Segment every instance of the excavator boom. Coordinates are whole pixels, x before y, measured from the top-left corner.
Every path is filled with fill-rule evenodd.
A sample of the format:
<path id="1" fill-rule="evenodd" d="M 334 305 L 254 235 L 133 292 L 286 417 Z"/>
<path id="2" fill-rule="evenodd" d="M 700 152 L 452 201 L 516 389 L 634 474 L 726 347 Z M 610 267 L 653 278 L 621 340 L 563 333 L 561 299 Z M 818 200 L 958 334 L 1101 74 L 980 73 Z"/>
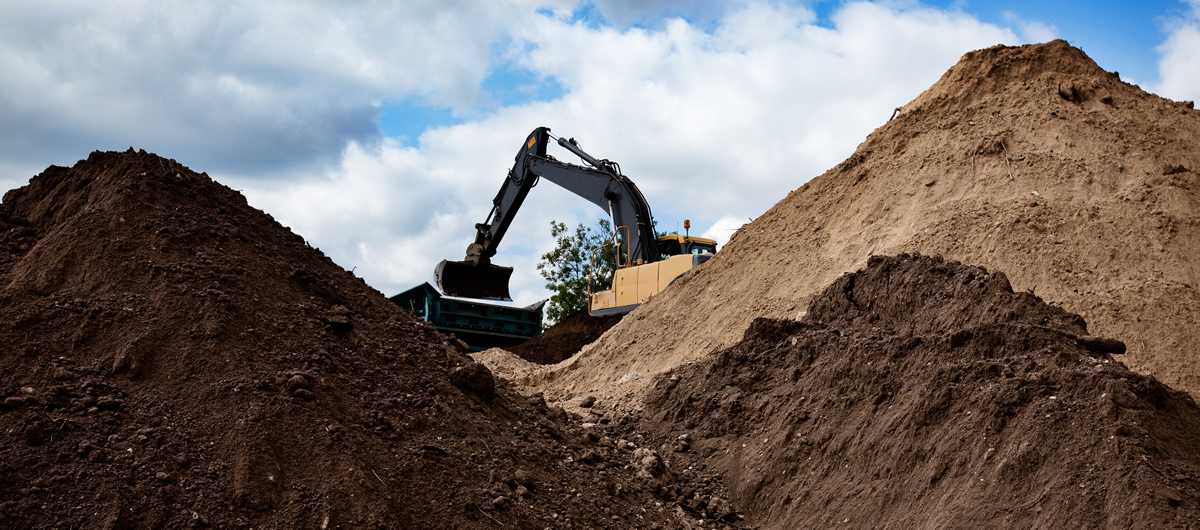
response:
<path id="1" fill-rule="evenodd" d="M 532 187 L 543 177 L 599 206 L 611 215 L 616 226 L 627 228 L 620 231 L 625 248 L 631 249 L 630 257 L 635 263 L 649 263 L 659 259 L 654 240 L 653 220 L 648 204 L 634 183 L 622 174 L 614 162 L 593 158 L 571 141 L 559 138 L 557 142 L 593 167 L 585 167 L 561 162 L 546 154 L 546 146 L 550 140 L 549 128 L 539 127 L 530 134 L 515 157 L 514 165 L 493 201 L 493 207 L 486 221 L 476 225 L 477 234 L 474 242 L 469 245 L 463 262 L 443 260 L 435 269 L 435 277 L 439 288 L 447 295 L 460 297 L 511 300 L 508 284 L 513 268 L 493 265 L 490 261 L 516 214 Z"/>

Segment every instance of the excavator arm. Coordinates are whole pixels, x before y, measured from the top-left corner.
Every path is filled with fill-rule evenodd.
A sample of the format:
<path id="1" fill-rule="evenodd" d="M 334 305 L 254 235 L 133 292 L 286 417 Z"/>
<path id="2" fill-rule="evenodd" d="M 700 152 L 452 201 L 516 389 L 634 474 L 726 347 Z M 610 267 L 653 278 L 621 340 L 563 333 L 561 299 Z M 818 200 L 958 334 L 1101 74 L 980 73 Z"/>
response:
<path id="1" fill-rule="evenodd" d="M 592 202 L 610 214 L 634 263 L 651 263 L 659 257 L 654 242 L 654 224 L 648 203 L 633 182 L 622 174 L 617 164 L 590 156 L 571 140 L 558 138 L 557 142 L 593 167 L 579 166 L 558 161 L 545 153 L 550 137 L 549 128 L 539 127 L 531 133 L 516 156 L 514 164 L 493 201 L 493 207 L 484 223 L 477 224 L 475 241 L 468 246 L 465 259 L 457 262 L 444 260 L 436 267 L 435 276 L 439 287 L 446 295 L 472 298 L 511 299 L 507 287 L 513 268 L 496 266 L 490 262 L 513 219 L 530 191 L 542 177 Z"/>

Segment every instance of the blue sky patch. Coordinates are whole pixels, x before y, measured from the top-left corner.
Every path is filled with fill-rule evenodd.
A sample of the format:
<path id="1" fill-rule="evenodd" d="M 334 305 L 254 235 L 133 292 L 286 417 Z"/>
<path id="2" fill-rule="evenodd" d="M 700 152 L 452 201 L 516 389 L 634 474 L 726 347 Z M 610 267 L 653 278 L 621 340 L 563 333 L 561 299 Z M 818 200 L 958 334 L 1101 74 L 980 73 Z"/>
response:
<path id="1" fill-rule="evenodd" d="M 521 67 L 510 61 L 500 65 L 484 80 L 481 86 L 492 97 L 492 103 L 501 107 L 508 107 L 538 101 L 550 101 L 561 98 L 567 92 L 555 78 L 541 75 Z"/>
<path id="2" fill-rule="evenodd" d="M 464 123 L 468 120 L 456 118 L 450 108 L 431 105 L 419 98 L 407 98 L 399 102 L 385 102 L 381 107 L 381 112 L 378 118 L 379 126 L 384 136 L 398 139 L 405 145 L 414 146 L 421 134 L 428 129 Z"/>

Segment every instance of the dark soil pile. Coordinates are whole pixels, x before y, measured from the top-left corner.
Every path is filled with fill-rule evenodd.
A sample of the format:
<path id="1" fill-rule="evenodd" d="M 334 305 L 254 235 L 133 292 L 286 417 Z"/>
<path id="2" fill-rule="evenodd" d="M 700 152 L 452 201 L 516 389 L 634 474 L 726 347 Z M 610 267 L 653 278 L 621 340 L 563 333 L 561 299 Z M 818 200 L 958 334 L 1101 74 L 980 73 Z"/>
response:
<path id="1" fill-rule="evenodd" d="M 539 398 L 523 399 L 462 353 L 466 349 L 398 307 L 229 189 L 170 160 L 133 150 L 123 153 L 95 153 L 72 168 L 52 167 L 4 197 L 0 217 L 0 526 L 11 528 L 239 528 L 482 528 L 675 526 L 672 514 L 657 506 L 648 486 L 623 468 L 622 453 L 596 460 L 597 444 Z"/>
<path id="2" fill-rule="evenodd" d="M 528 361 L 538 364 L 556 364 L 572 356 L 585 346 L 595 341 L 606 331 L 620 321 L 622 316 L 618 315 L 602 317 L 595 317 L 585 314 L 576 314 L 567 317 L 552 326 L 536 337 L 507 350 Z"/>
<path id="3" fill-rule="evenodd" d="M 756 319 L 740 342 L 699 362 L 660 376 L 649 389 L 643 426 L 669 441 L 688 435 L 671 468 L 705 467 L 723 475 L 734 506 L 745 513 L 748 522 L 772 528 L 816 528 L 842 524 L 856 528 L 982 528 L 1074 527 L 1083 528 L 1194 528 L 1200 517 L 1200 410 L 1189 395 L 1127 369 L 1110 354 L 1124 349 L 1120 342 L 1088 336 L 1085 321 L 1026 292 L 1012 292 L 1005 274 L 925 256 L 872 257 L 864 270 L 843 276 L 817 295 L 802 320 Z"/>

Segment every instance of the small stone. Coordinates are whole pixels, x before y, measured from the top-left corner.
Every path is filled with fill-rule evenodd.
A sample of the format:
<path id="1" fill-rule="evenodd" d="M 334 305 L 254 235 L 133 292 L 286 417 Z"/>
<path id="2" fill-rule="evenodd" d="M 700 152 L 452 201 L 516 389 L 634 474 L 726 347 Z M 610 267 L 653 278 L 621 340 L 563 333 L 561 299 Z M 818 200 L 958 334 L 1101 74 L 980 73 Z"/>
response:
<path id="1" fill-rule="evenodd" d="M 165 481 L 169 478 L 169 474 L 165 472 L 156 472 L 155 478 L 160 481 Z"/>
<path id="2" fill-rule="evenodd" d="M 518 468 L 514 473 L 515 480 L 523 484 L 530 484 L 532 478 L 530 473 L 526 469 L 522 468 Z"/>
<path id="3" fill-rule="evenodd" d="M 531 498 L 533 495 L 533 493 L 523 485 L 517 487 L 514 493 L 522 498 L 527 499 Z"/>
<path id="4" fill-rule="evenodd" d="M 500 496 L 493 499 L 492 504 L 494 508 L 500 509 L 506 506 L 510 501 L 509 497 L 504 496 Z"/>
<path id="5" fill-rule="evenodd" d="M 606 460 L 604 453 L 595 449 L 587 449 L 580 454 L 579 461 L 585 463 L 598 463 Z"/>
<path id="6" fill-rule="evenodd" d="M 721 520 L 724 520 L 734 513 L 729 503 L 724 499 L 719 497 L 715 497 L 711 499 L 706 507 L 707 512 L 710 517 Z"/>
<path id="7" fill-rule="evenodd" d="M 490 370 L 481 363 L 471 361 L 461 366 L 455 367 L 450 374 L 451 383 L 460 389 L 473 392 L 486 399 L 495 398 L 495 380 Z"/>
<path id="8" fill-rule="evenodd" d="M 579 406 L 582 408 L 590 408 L 594 406 L 597 400 L 594 396 L 587 396 L 580 402 Z"/>
<path id="9" fill-rule="evenodd" d="M 25 398 L 20 396 L 6 397 L 3 402 L 3 408 L 6 410 L 10 410 L 18 408 L 25 404 Z"/>
<path id="10" fill-rule="evenodd" d="M 108 396 L 97 399 L 95 406 L 101 410 L 120 411 L 122 407 L 123 403 L 121 400 Z"/>
<path id="11" fill-rule="evenodd" d="M 302 375 L 298 374 L 287 380 L 287 389 L 294 392 L 298 389 L 309 389 L 309 382 L 307 378 Z"/>
<path id="12" fill-rule="evenodd" d="M 660 489 L 668 485 L 671 481 L 671 474 L 662 460 L 657 453 L 649 449 L 644 448 L 640 448 L 633 452 L 631 466 L 634 471 L 635 476 L 648 482 L 654 486 L 656 490 Z"/>
<path id="13" fill-rule="evenodd" d="M 550 414 L 550 409 L 542 394 L 538 394 L 526 398 L 526 402 L 531 406 L 549 416 Z"/>
<path id="14" fill-rule="evenodd" d="M 31 445 L 41 445 L 46 439 L 43 429 L 37 425 L 30 425 L 25 432 L 27 441 Z"/>
<path id="15" fill-rule="evenodd" d="M 315 398 L 315 394 L 311 391 L 307 389 L 303 388 L 297 388 L 292 392 L 293 396 L 306 400 L 311 400 Z"/>

